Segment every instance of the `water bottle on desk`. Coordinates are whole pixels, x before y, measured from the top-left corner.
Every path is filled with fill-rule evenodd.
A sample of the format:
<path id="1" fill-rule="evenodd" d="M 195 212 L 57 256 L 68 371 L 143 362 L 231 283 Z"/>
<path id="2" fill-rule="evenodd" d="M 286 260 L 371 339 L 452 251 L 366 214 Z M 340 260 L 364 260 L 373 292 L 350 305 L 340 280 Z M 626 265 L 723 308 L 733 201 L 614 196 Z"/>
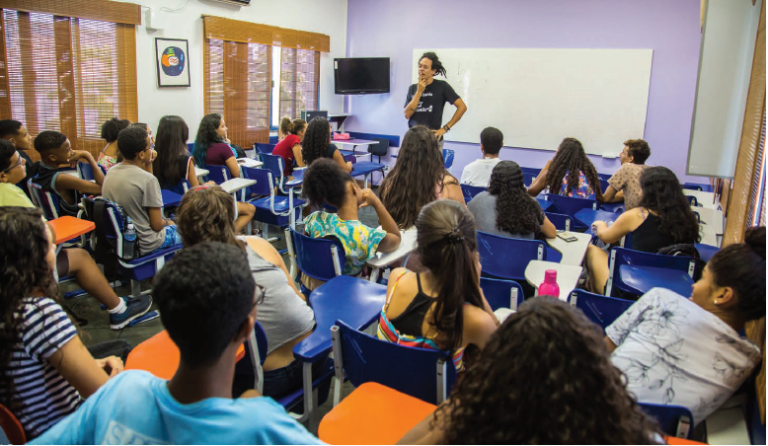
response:
<path id="1" fill-rule="evenodd" d="M 134 258 L 135 252 L 135 247 L 137 236 L 136 230 L 134 225 L 130 217 L 127 217 L 127 222 L 125 231 L 123 233 L 123 259 L 129 260 Z"/>
<path id="2" fill-rule="evenodd" d="M 538 295 L 543 296 L 545 295 L 550 296 L 559 297 L 560 293 L 559 287 L 557 283 L 557 271 L 553 269 L 545 270 L 544 282 L 541 283 L 538 288 Z"/>

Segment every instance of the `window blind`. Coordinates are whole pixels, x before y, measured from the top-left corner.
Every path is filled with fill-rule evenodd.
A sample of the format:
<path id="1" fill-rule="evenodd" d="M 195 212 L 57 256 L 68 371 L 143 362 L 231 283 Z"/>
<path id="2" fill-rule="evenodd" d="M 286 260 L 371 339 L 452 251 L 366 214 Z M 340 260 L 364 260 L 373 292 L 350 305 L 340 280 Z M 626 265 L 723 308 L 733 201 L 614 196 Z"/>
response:
<path id="1" fill-rule="evenodd" d="M 315 51 L 282 47 L 281 52 L 280 91 L 280 116 L 286 116 L 294 118 L 300 117 L 301 111 L 316 110 L 318 105 L 319 65 L 319 52 Z"/>

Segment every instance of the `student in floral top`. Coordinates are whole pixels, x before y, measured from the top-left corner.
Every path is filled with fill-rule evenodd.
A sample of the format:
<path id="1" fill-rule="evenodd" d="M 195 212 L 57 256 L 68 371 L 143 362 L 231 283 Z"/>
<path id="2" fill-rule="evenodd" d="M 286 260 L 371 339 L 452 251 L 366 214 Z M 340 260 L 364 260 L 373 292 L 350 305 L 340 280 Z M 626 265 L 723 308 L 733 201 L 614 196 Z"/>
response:
<path id="1" fill-rule="evenodd" d="M 305 233 L 314 238 L 321 238 L 331 236 L 337 238 L 344 248 L 346 259 L 343 275 L 358 275 L 366 262 L 372 258 L 377 251 L 384 252 L 394 251 L 399 245 L 401 236 L 397 225 L 377 196 L 369 189 L 361 189 L 350 175 L 342 170 L 340 166 L 332 159 L 322 158 L 314 161 L 310 166 L 304 176 L 303 193 L 313 208 L 320 208 L 326 204 L 336 207 L 339 213 L 335 214 L 320 210 L 312 213 L 305 221 Z M 381 224 L 381 229 L 370 228 L 358 220 L 358 209 L 365 206 L 370 206 L 374 208 Z M 302 282 L 307 289 L 313 289 L 321 284 L 303 275 Z"/>
<path id="2" fill-rule="evenodd" d="M 641 139 L 631 139 L 624 142 L 624 147 L 620 155 L 621 166 L 608 181 L 609 185 L 603 194 L 605 202 L 625 202 L 625 210 L 629 210 L 638 206 L 642 198 L 642 192 L 640 182 L 640 177 L 646 167 L 645 162 L 651 154 L 650 148 L 647 142 Z"/>
<path id="3" fill-rule="evenodd" d="M 594 166 L 588 158 L 580 141 L 569 137 L 562 141 L 553 159 L 548 162 L 528 190 L 529 194 L 535 197 L 549 186 L 550 193 L 579 198 L 588 198 L 594 194 L 597 202 L 603 202 L 603 197 L 597 172 Z"/>

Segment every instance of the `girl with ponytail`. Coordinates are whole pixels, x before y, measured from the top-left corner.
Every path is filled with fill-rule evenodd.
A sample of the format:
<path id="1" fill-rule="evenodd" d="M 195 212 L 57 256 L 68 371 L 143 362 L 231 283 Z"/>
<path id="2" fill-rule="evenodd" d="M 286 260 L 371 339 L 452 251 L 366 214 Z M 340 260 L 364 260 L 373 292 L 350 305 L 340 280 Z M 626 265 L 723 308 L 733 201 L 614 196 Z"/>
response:
<path id="1" fill-rule="evenodd" d="M 308 124 L 303 119 L 297 119 L 292 121 L 287 117 L 283 117 L 280 126 L 280 132 L 284 135 L 273 149 L 272 155 L 278 155 L 284 159 L 285 175 L 291 175 L 293 170 L 294 162 L 300 167 L 304 167 L 305 165 L 301 154 L 302 148 L 301 144 Z"/>
<path id="2" fill-rule="evenodd" d="M 466 207 L 454 201 L 443 199 L 425 205 L 416 222 L 418 253 L 426 272 L 416 273 L 403 268 L 393 270 L 389 281 L 387 303 L 381 311 L 377 335 L 380 339 L 416 347 L 450 351 L 457 371 L 463 371 L 463 351 L 467 345 L 472 344 L 483 349 L 499 323 L 492 312 L 479 286 L 480 266 L 473 218 Z"/>

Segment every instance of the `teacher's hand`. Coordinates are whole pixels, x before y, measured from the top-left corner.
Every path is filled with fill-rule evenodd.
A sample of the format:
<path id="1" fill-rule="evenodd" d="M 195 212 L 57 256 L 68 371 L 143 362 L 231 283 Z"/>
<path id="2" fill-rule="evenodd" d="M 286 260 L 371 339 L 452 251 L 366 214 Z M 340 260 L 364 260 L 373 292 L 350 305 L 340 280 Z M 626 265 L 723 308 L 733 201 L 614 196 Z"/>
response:
<path id="1" fill-rule="evenodd" d="M 419 94 L 422 94 L 424 91 L 427 85 L 427 82 L 425 78 L 420 78 L 418 83 L 417 86 L 417 90 Z"/>
<path id="2" fill-rule="evenodd" d="M 437 130 L 432 130 L 433 134 L 434 133 L 438 140 L 439 141 L 441 140 L 443 136 L 446 132 L 446 130 L 442 128 L 441 128 Z"/>

